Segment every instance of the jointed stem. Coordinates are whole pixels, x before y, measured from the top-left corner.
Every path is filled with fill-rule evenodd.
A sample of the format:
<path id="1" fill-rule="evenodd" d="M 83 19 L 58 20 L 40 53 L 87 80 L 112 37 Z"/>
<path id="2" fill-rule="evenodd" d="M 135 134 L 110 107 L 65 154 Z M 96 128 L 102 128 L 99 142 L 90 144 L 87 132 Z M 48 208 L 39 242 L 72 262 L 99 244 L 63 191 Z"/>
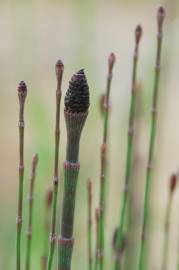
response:
<path id="1" fill-rule="evenodd" d="M 31 255 L 31 248 L 32 230 L 33 212 L 33 204 L 34 188 L 34 184 L 36 175 L 36 171 L 38 160 L 38 155 L 35 155 L 32 160 L 32 169 L 30 181 L 29 198 L 29 213 L 28 222 L 27 239 L 27 243 L 26 260 L 26 268 L 24 269 L 28 270 L 30 269 Z"/>
<path id="2" fill-rule="evenodd" d="M 143 215 L 142 228 L 141 239 L 139 255 L 139 261 L 138 270 L 143 270 L 144 268 L 145 251 L 146 247 L 145 244 L 146 230 L 146 226 L 148 221 L 149 203 L 149 198 L 150 186 L 152 175 L 152 170 L 154 154 L 154 150 L 156 134 L 157 114 L 158 89 L 159 88 L 160 68 L 161 49 L 162 45 L 162 39 L 163 33 L 162 29 L 164 17 L 165 17 L 165 12 L 164 10 L 161 6 L 158 10 L 157 18 L 158 24 L 157 46 L 156 64 L 155 68 L 155 72 L 154 87 L 153 96 L 151 116 L 151 125 L 150 136 L 149 151 L 147 169 L 146 176 L 146 180 L 144 198 L 144 202 Z"/>
<path id="3" fill-rule="evenodd" d="M 105 97 L 104 106 L 105 107 L 104 114 L 104 121 L 103 138 L 103 142 L 101 148 L 101 161 L 100 182 L 100 203 L 99 201 L 100 209 L 101 213 L 99 223 L 99 235 L 100 241 L 99 239 L 100 258 L 101 256 L 100 263 L 100 270 L 104 269 L 103 268 L 103 264 L 104 240 L 104 224 L 105 204 L 105 200 L 106 180 L 106 167 L 107 159 L 106 155 L 107 149 L 108 131 L 109 113 L 109 99 L 111 86 L 112 76 L 112 72 L 115 61 L 115 56 L 112 52 L 108 59 L 108 68 L 107 85 Z"/>
<path id="4" fill-rule="evenodd" d="M 56 100 L 56 118 L 55 137 L 55 148 L 54 167 L 54 175 L 53 186 L 54 184 L 53 193 L 53 197 L 52 216 L 51 226 L 50 245 L 49 255 L 48 257 L 47 270 L 51 270 L 53 259 L 54 252 L 56 240 L 55 229 L 56 231 L 56 210 L 57 206 L 58 186 L 59 179 L 58 172 L 59 152 L 60 129 L 60 112 L 61 92 L 61 88 L 63 72 L 64 68 L 63 63 L 59 60 L 56 64 L 56 73 L 57 81 Z"/>
<path id="5" fill-rule="evenodd" d="M 17 232 L 16 251 L 16 270 L 20 270 L 21 268 L 21 236 L 22 220 L 23 200 L 23 191 L 24 171 L 24 106 L 25 100 L 27 93 L 27 89 L 25 84 L 22 80 L 18 86 L 19 106 L 20 104 L 19 117 L 19 181 L 18 200 L 18 207 L 17 226 Z"/>
<path id="6" fill-rule="evenodd" d="M 132 84 L 131 97 L 130 112 L 129 116 L 128 135 L 127 150 L 126 163 L 126 168 L 125 175 L 124 188 L 122 201 L 122 205 L 120 217 L 119 226 L 117 233 L 116 249 L 118 254 L 116 254 L 115 263 L 115 270 L 121 269 L 120 268 L 120 262 L 118 256 L 120 249 L 122 241 L 124 227 L 126 210 L 127 203 L 128 197 L 129 185 L 132 167 L 133 153 L 133 146 L 134 124 L 135 117 L 136 103 L 136 75 L 137 71 L 138 55 L 139 43 L 142 33 L 142 28 L 138 25 L 135 32 L 135 37 L 136 41 L 133 60 L 133 67 Z"/>
<path id="7" fill-rule="evenodd" d="M 93 265 L 92 258 L 92 183 L 90 179 L 89 179 L 87 184 L 88 198 L 88 270 L 92 270 L 92 263 Z"/>

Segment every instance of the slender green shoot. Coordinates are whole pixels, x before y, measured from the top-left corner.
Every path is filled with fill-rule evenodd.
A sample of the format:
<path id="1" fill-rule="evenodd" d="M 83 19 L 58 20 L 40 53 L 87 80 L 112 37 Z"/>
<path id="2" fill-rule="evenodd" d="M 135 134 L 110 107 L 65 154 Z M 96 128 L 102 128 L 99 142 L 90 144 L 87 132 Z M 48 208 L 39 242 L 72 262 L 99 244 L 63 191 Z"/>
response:
<path id="1" fill-rule="evenodd" d="M 133 60 L 133 67 L 132 82 L 131 97 L 130 112 L 129 116 L 128 135 L 127 149 L 126 162 L 126 166 L 125 177 L 123 195 L 122 202 L 122 206 L 120 215 L 119 226 L 117 232 L 116 248 L 117 252 L 115 259 L 115 265 L 114 269 L 116 270 L 120 269 L 120 261 L 118 257 L 119 252 L 121 248 L 122 241 L 124 233 L 124 228 L 127 205 L 129 186 L 131 175 L 133 156 L 133 142 L 135 113 L 136 107 L 136 79 L 137 71 L 138 57 L 139 45 L 142 34 L 142 29 L 140 25 L 139 24 L 136 28 L 135 33 L 135 46 Z"/>
<path id="2" fill-rule="evenodd" d="M 60 131 L 60 107 L 62 91 L 61 90 L 62 79 L 64 67 L 64 66 L 60 59 L 56 64 L 56 76 L 57 80 L 56 101 L 56 117 L 55 138 L 55 150 L 54 165 L 54 169 L 53 190 L 53 196 L 52 217 L 51 225 L 50 244 L 50 248 L 49 253 L 47 266 L 47 270 L 51 270 L 53 259 L 54 252 L 56 240 L 56 216 L 57 200 L 58 194 L 59 170 L 58 166 L 59 160 L 59 151 Z"/>
<path id="3" fill-rule="evenodd" d="M 93 261 L 92 260 L 92 184 L 91 179 L 88 179 L 87 185 L 88 199 L 88 270 L 92 270 Z"/>
<path id="4" fill-rule="evenodd" d="M 169 195 L 167 203 L 166 213 L 165 218 L 164 237 L 163 255 L 162 258 L 162 270 L 167 270 L 168 268 L 168 259 L 169 243 L 170 225 L 171 214 L 171 210 L 172 204 L 173 194 L 175 190 L 177 182 L 177 175 L 175 174 L 173 174 L 170 179 L 169 188 Z"/>
<path id="5" fill-rule="evenodd" d="M 16 221 L 17 225 L 17 232 L 16 251 L 16 270 L 20 270 L 21 268 L 21 236 L 22 222 L 23 202 L 23 192 L 24 172 L 24 125 L 25 127 L 24 118 L 24 107 L 25 101 L 27 94 L 27 88 L 25 82 L 21 81 L 18 86 L 17 92 L 18 90 L 19 104 L 19 181 L 18 200 L 18 212 Z"/>
<path id="6" fill-rule="evenodd" d="M 43 249 L 44 247 L 43 256 L 41 258 L 41 262 L 42 270 L 45 270 L 47 266 L 48 254 L 49 239 L 50 227 L 50 218 L 51 210 L 53 195 L 53 191 L 52 189 L 48 189 L 45 195 L 45 212 L 44 229 L 44 242 Z"/>
<path id="7" fill-rule="evenodd" d="M 38 156 L 37 154 L 33 156 L 32 161 L 32 168 L 30 180 L 29 197 L 28 196 L 29 204 L 28 222 L 27 239 L 27 245 L 26 258 L 26 262 L 25 269 L 28 270 L 30 269 L 31 257 L 31 250 L 32 236 L 32 232 L 33 214 L 33 209 L 34 191 L 34 184 L 36 176 L 36 172 L 38 160 Z"/>
<path id="8" fill-rule="evenodd" d="M 99 223 L 100 233 L 100 249 L 101 253 L 100 266 L 100 270 L 104 269 L 103 268 L 104 248 L 104 223 L 105 203 L 105 194 L 106 186 L 107 160 L 107 151 L 108 135 L 109 115 L 109 102 L 111 86 L 112 78 L 112 74 L 113 68 L 115 61 L 115 56 L 112 52 L 109 56 L 108 61 L 108 69 L 107 84 L 104 102 L 104 119 L 103 138 L 103 142 L 101 146 L 101 160 L 100 181 L 100 199 L 99 206 L 100 204 L 101 213 Z"/>
<path id="9" fill-rule="evenodd" d="M 96 218 L 95 217 L 96 225 L 96 242 L 95 253 L 95 257 L 94 270 L 97 270 L 99 268 L 99 264 L 101 259 L 100 242 L 100 231 L 99 222 L 101 214 L 101 210 L 99 208 L 97 209 L 96 210 L 95 216 Z"/>
<path id="10" fill-rule="evenodd" d="M 162 49 L 163 27 L 163 23 L 165 16 L 165 11 L 163 7 L 158 8 L 157 17 L 158 32 L 157 37 L 157 53 L 156 57 L 155 74 L 154 83 L 153 98 L 152 102 L 151 119 L 151 126 L 150 135 L 149 150 L 147 167 L 146 178 L 144 197 L 143 215 L 142 226 L 141 239 L 139 253 L 139 259 L 138 270 L 143 270 L 145 266 L 144 263 L 145 256 L 146 250 L 146 226 L 148 221 L 149 215 L 149 204 L 150 186 L 152 178 L 152 171 L 154 155 L 155 140 L 156 136 L 157 114 L 158 92 L 159 87 L 160 71 L 161 53 Z"/>

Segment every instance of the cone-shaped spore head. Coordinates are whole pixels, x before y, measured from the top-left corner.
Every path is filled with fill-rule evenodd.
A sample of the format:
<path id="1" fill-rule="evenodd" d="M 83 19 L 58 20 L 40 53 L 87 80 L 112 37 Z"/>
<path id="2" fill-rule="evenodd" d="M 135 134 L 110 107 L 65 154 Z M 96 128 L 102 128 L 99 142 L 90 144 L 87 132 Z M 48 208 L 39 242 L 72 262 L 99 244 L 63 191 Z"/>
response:
<path id="1" fill-rule="evenodd" d="M 69 83 L 69 87 L 66 93 L 65 100 L 65 111 L 71 113 L 84 113 L 88 111 L 89 103 L 89 89 L 86 77 L 83 69 L 82 69 L 73 75 Z"/>

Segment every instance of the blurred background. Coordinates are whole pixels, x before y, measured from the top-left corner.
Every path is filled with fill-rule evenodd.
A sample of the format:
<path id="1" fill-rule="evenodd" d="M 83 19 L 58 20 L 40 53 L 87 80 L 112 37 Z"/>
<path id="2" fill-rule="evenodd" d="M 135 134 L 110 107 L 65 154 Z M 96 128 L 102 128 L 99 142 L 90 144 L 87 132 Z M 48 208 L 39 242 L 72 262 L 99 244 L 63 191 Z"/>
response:
<path id="1" fill-rule="evenodd" d="M 34 222 L 32 253 L 32 269 L 41 269 L 40 260 L 43 251 L 44 237 L 44 219 L 45 213 L 44 200 L 45 192 L 52 184 L 54 146 L 55 94 L 56 87 L 55 64 L 59 57 L 64 62 L 65 68 L 63 82 L 63 98 L 68 86 L 68 82 L 73 73 L 84 67 L 88 80 L 91 97 L 90 113 L 82 137 L 80 156 L 81 168 L 78 185 L 75 218 L 75 246 L 73 260 L 73 269 L 86 269 L 87 263 L 86 245 L 87 247 L 86 228 L 87 221 L 86 208 L 87 195 L 86 188 L 87 177 L 91 177 L 93 182 L 93 210 L 98 206 L 100 157 L 100 146 L 102 139 L 103 120 L 99 107 L 99 97 L 105 91 L 107 68 L 107 58 L 110 52 L 114 52 L 117 58 L 114 73 L 111 94 L 111 104 L 109 150 L 109 171 L 107 197 L 106 242 L 105 260 L 108 270 L 113 258 L 111 242 L 114 229 L 118 223 L 126 154 L 127 130 L 130 99 L 132 60 L 134 45 L 134 29 L 139 22 L 142 26 L 144 32 L 140 48 L 140 56 L 138 74 L 138 80 L 140 84 L 140 98 L 137 134 L 136 166 L 137 170 L 132 184 L 134 192 L 134 215 L 132 222 L 135 245 L 133 249 L 133 270 L 136 266 L 141 225 L 141 219 L 149 136 L 151 103 L 156 47 L 156 11 L 159 5 L 165 5 L 167 12 L 167 16 L 164 29 L 164 37 L 158 120 L 158 130 L 156 148 L 156 159 L 150 200 L 151 208 L 148 243 L 150 255 L 148 265 L 149 269 L 160 269 L 164 226 L 164 218 L 168 194 L 168 179 L 172 172 L 176 172 L 179 167 L 179 127 L 178 123 L 179 107 L 179 94 L 178 90 L 179 82 L 178 70 L 179 58 L 178 50 L 179 44 L 179 17 L 177 0 L 134 0 L 95 0 L 70 0 L 66 1 L 48 0 L 25 1 L 17 0 L 0 0 L 0 31 L 1 35 L 0 48 L 0 121 L 1 125 L 0 142 L 0 218 L 0 269 L 14 269 L 15 261 L 16 218 L 17 206 L 18 174 L 18 101 L 16 88 L 20 80 L 26 81 L 28 88 L 28 94 L 25 113 L 25 175 L 24 198 L 23 253 L 25 254 L 26 233 L 27 197 L 31 160 L 33 153 L 39 153 L 39 162 L 37 178 L 35 187 Z M 176 269 L 176 265 L 179 241 L 179 217 L 178 212 L 179 200 L 176 192 L 172 209 L 169 260 L 170 270 Z M 63 164 L 65 154 L 66 134 L 62 105 L 60 155 L 60 174 L 63 181 Z M 63 182 L 61 181 L 59 191 L 59 207 L 58 216 L 60 216 L 60 202 L 62 198 Z"/>

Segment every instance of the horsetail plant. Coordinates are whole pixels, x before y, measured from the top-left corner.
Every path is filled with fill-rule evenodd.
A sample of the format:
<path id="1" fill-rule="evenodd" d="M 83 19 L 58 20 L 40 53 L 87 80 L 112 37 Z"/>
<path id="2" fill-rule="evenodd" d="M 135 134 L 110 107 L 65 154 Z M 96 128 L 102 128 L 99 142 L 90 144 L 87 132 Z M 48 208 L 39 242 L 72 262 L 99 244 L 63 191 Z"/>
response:
<path id="1" fill-rule="evenodd" d="M 18 211 L 16 223 L 17 223 L 17 231 L 16 250 L 16 270 L 20 270 L 21 268 L 21 234 L 22 224 L 23 204 L 23 192 L 24 172 L 24 125 L 25 127 L 24 118 L 24 109 L 25 101 L 27 94 L 27 89 L 26 85 L 24 81 L 21 81 L 18 86 L 17 92 L 18 90 L 19 104 L 19 181 L 18 200 Z"/>
<path id="2" fill-rule="evenodd" d="M 92 270 L 93 261 L 92 260 L 92 183 L 91 179 L 88 179 L 87 184 L 87 188 L 88 198 L 87 202 L 88 208 L 88 220 L 87 225 L 88 229 L 87 227 L 88 233 L 88 250 L 87 248 L 88 252 L 88 270 Z"/>
<path id="3" fill-rule="evenodd" d="M 101 213 L 101 209 L 99 208 L 97 208 L 95 213 L 96 229 L 96 242 L 95 253 L 95 257 L 94 270 L 97 270 L 100 262 L 100 256 L 101 252 L 100 247 L 100 229 L 99 225 L 101 224 L 99 224 Z"/>
<path id="4" fill-rule="evenodd" d="M 100 240 L 99 238 L 100 251 L 101 253 L 97 255 L 100 257 L 100 270 L 104 269 L 103 268 L 104 250 L 104 224 L 105 204 L 105 197 L 106 183 L 107 163 L 107 151 L 108 135 L 109 115 L 109 102 L 111 86 L 113 71 L 113 67 L 115 63 L 115 57 L 114 53 L 111 53 L 108 58 L 108 67 L 107 84 L 106 91 L 104 99 L 104 118 L 103 137 L 103 141 L 101 147 L 101 158 L 100 179 L 100 197 L 99 206 L 101 210 L 101 213 L 99 223 L 99 232 Z"/>
<path id="5" fill-rule="evenodd" d="M 56 213 L 58 192 L 59 174 L 58 170 L 59 170 L 58 166 L 59 160 L 59 150 L 60 130 L 60 105 L 62 92 L 61 90 L 62 78 L 63 74 L 64 66 L 61 60 L 58 60 L 55 67 L 56 73 L 57 82 L 56 99 L 56 116 L 55 137 L 55 149 L 54 164 L 54 168 L 53 189 L 53 196 L 52 217 L 51 225 L 50 242 L 50 248 L 49 253 L 47 266 L 47 270 L 51 270 L 53 259 L 54 252 L 56 240 Z"/>
<path id="6" fill-rule="evenodd" d="M 58 269 L 62 270 L 66 269 L 67 270 L 71 269 L 71 263 L 74 239 L 73 238 L 74 211 L 75 207 L 76 191 L 77 182 L 80 165 L 78 160 L 79 156 L 79 150 L 81 133 L 85 123 L 88 114 L 89 102 L 89 89 L 84 71 L 83 69 L 82 69 L 72 76 L 65 98 L 65 107 L 64 112 L 66 124 L 67 132 L 67 137 L 66 160 L 64 163 L 64 191 L 62 211 L 61 232 L 59 239 L 59 248 L 58 252 L 59 256 L 59 264 Z"/>
<path id="7" fill-rule="evenodd" d="M 128 198 L 129 186 L 131 175 L 133 156 L 133 147 L 134 125 L 135 116 L 136 104 L 136 80 L 137 70 L 138 58 L 139 44 L 141 39 L 142 33 L 142 29 L 140 25 L 138 25 L 135 30 L 135 46 L 133 60 L 133 68 L 132 81 L 131 98 L 128 129 L 128 136 L 127 149 L 126 162 L 125 177 L 123 193 L 122 201 L 122 205 L 120 217 L 118 230 L 117 231 L 116 248 L 115 265 L 114 269 L 117 270 L 121 268 L 120 258 L 118 258 L 118 255 L 120 251 L 121 247 L 122 240 L 124 233 L 124 226 L 125 222 L 126 210 Z"/>
<path id="8" fill-rule="evenodd" d="M 162 258 L 162 270 L 167 270 L 168 268 L 168 259 L 169 243 L 170 225 L 171 210 L 172 204 L 173 194 L 176 188 L 177 182 L 177 176 L 178 175 L 174 174 L 170 177 L 169 188 L 169 195 L 167 203 L 166 213 L 165 218 L 164 237 L 163 253 Z"/>
<path id="9" fill-rule="evenodd" d="M 45 234 L 44 237 L 44 248 L 43 255 L 41 259 L 42 270 L 45 270 L 47 266 L 48 254 L 48 243 L 50 227 L 50 216 L 52 203 L 53 195 L 53 191 L 52 189 L 48 189 L 45 195 L 45 212 L 44 229 Z"/>
<path id="10" fill-rule="evenodd" d="M 139 254 L 139 259 L 138 270 L 143 270 L 144 268 L 144 262 L 146 249 L 146 245 L 145 241 L 146 237 L 146 227 L 148 220 L 149 203 L 150 187 L 152 175 L 152 171 L 154 156 L 154 151 L 156 134 L 157 116 L 158 91 L 159 89 L 160 70 L 161 54 L 162 48 L 163 28 L 163 24 L 165 17 L 165 11 L 163 7 L 160 7 L 157 12 L 157 24 L 158 28 L 157 39 L 157 52 L 156 56 L 155 73 L 154 83 L 153 96 L 152 102 L 151 119 L 151 124 L 150 137 L 149 148 L 148 159 L 146 175 L 146 179 L 144 197 L 143 215 L 142 226 L 141 238 Z"/>
<path id="11" fill-rule="evenodd" d="M 38 156 L 37 154 L 33 156 L 32 161 L 32 168 L 30 180 L 29 194 L 28 198 L 29 202 L 29 209 L 28 222 L 27 239 L 27 245 L 26 258 L 26 262 L 25 269 L 28 270 L 30 269 L 31 257 L 31 250 L 32 232 L 33 214 L 33 209 L 34 191 L 34 184 L 36 176 L 36 172 L 38 161 Z"/>

